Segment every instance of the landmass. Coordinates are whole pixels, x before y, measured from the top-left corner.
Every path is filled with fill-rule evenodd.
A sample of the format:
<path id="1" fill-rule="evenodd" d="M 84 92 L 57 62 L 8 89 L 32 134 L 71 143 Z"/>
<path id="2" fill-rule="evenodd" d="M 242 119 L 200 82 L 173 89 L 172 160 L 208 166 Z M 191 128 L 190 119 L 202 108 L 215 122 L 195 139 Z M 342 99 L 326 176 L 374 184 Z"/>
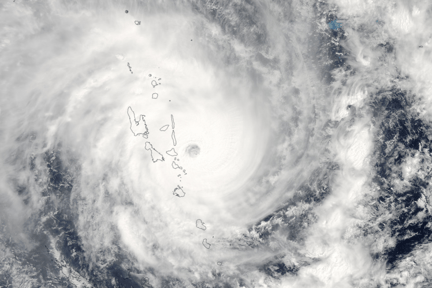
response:
<path id="1" fill-rule="evenodd" d="M 222 264 L 222 262 L 217 262 L 217 265 L 221 266 Z"/>
<path id="2" fill-rule="evenodd" d="M 176 139 L 175 132 L 173 129 L 171 137 L 172 138 L 173 146 L 176 146 L 177 142 Z"/>
<path id="3" fill-rule="evenodd" d="M 178 187 L 174 189 L 173 194 L 174 195 L 178 197 L 184 197 L 185 195 L 185 193 L 182 188 L 183 187 L 177 186 Z"/>
<path id="4" fill-rule="evenodd" d="M 160 130 L 161 131 L 166 131 L 169 127 L 169 125 L 165 125 L 161 127 Z"/>
<path id="5" fill-rule="evenodd" d="M 152 144 L 150 142 L 146 142 L 145 145 L 145 149 L 150 151 L 152 160 L 153 162 L 154 163 L 158 161 L 164 161 L 164 159 L 163 155 L 153 148 Z"/>
<path id="6" fill-rule="evenodd" d="M 152 80 L 151 83 L 151 84 L 153 87 L 154 89 L 157 85 L 158 87 L 158 84 L 156 80 Z"/>
<path id="7" fill-rule="evenodd" d="M 212 244 L 207 243 L 207 239 L 205 237 L 202 242 L 202 243 L 205 248 L 210 249 L 211 245 Z"/>
<path id="8" fill-rule="evenodd" d="M 175 169 L 180 169 L 180 170 L 183 168 L 181 167 L 178 165 L 177 166 L 177 162 L 176 164 L 174 160 L 172 163 L 172 168 Z"/>
<path id="9" fill-rule="evenodd" d="M 175 129 L 175 123 L 173 115 L 171 114 L 172 130 L 173 129 Z"/>
<path id="10" fill-rule="evenodd" d="M 158 97 L 158 93 L 153 93 L 152 95 L 152 99 L 157 99 Z"/>
<path id="11" fill-rule="evenodd" d="M 135 117 L 135 113 L 129 105 L 127 112 L 129 118 L 130 124 L 130 129 L 134 135 L 135 136 L 141 136 L 147 139 L 149 134 L 147 126 L 145 119 L 145 115 L 140 115 L 138 119 L 138 122 Z"/>
<path id="12" fill-rule="evenodd" d="M 197 219 L 196 223 L 196 227 L 199 229 L 204 230 L 206 230 L 206 226 L 203 224 L 205 224 L 201 219 Z"/>
<path id="13" fill-rule="evenodd" d="M 178 155 L 176 151 L 175 152 L 175 148 L 173 148 L 165 152 L 168 154 L 168 155 L 174 157 Z"/>

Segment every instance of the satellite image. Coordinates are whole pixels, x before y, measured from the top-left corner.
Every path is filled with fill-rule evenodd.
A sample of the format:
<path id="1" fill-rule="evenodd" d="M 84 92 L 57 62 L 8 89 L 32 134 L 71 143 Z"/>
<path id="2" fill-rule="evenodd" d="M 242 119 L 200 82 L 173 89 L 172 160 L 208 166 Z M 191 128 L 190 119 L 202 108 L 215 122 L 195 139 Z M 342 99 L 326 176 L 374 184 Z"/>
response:
<path id="1" fill-rule="evenodd" d="M 97 288 L 242 288 L 432 288 L 432 153 L 432 34 L 432 0 L 1 0 L 0 11 L 0 288 Z"/>

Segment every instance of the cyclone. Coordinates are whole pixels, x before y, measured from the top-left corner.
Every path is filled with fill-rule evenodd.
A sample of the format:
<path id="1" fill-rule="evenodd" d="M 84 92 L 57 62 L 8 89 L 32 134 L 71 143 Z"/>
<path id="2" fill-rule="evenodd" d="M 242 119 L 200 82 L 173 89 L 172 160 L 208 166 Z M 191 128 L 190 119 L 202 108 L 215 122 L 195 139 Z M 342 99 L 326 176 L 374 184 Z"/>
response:
<path id="1" fill-rule="evenodd" d="M 194 158 L 198 156 L 200 153 L 200 147 L 196 145 L 192 144 L 193 145 L 189 145 L 186 149 L 186 152 L 189 156 Z"/>
<path id="2" fill-rule="evenodd" d="M 432 280 L 430 210 L 431 149 L 430 84 L 430 2 L 384 1 L 378 4 L 361 1 L 80 1 L 15 1 L 0 3 L 0 287 L 429 287 Z"/>

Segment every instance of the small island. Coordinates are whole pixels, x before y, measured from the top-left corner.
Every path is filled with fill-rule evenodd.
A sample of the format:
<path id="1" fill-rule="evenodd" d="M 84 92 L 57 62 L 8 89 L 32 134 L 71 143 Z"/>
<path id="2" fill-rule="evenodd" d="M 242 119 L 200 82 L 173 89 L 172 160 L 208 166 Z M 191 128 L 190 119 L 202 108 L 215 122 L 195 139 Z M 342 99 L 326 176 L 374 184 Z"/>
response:
<path id="1" fill-rule="evenodd" d="M 145 145 L 145 149 L 149 151 L 150 151 L 151 156 L 153 163 L 157 162 L 158 161 L 164 161 L 164 159 L 163 155 L 153 148 L 152 144 L 150 142 L 146 142 Z"/>
<path id="2" fill-rule="evenodd" d="M 205 224 L 201 219 L 197 219 L 196 222 L 196 226 L 197 228 L 202 230 L 206 230 L 206 226 L 203 224 Z"/>
<path id="3" fill-rule="evenodd" d="M 182 188 L 183 187 L 177 186 L 178 187 L 174 189 L 173 194 L 174 195 L 178 197 L 184 197 L 185 195 L 185 193 Z"/>
<path id="4" fill-rule="evenodd" d="M 172 138 L 173 146 L 176 146 L 177 142 L 175 134 L 175 132 L 173 129 L 171 137 Z"/>
<path id="5" fill-rule="evenodd" d="M 182 167 L 178 165 L 174 160 L 172 163 L 172 168 L 174 169 L 178 169 L 182 170 Z"/>
<path id="6" fill-rule="evenodd" d="M 171 149 L 167 151 L 166 150 L 166 154 L 168 154 L 170 156 L 174 157 L 178 155 L 174 148 Z"/>
<path id="7" fill-rule="evenodd" d="M 165 125 L 161 127 L 160 130 L 161 131 L 166 131 L 169 127 L 169 125 Z"/>
<path id="8" fill-rule="evenodd" d="M 173 129 L 175 129 L 175 123 L 173 115 L 171 114 L 172 130 Z"/>
<path id="9" fill-rule="evenodd" d="M 212 244 L 208 243 L 206 238 L 204 238 L 202 242 L 203 246 L 207 249 L 210 249 L 211 245 Z"/>

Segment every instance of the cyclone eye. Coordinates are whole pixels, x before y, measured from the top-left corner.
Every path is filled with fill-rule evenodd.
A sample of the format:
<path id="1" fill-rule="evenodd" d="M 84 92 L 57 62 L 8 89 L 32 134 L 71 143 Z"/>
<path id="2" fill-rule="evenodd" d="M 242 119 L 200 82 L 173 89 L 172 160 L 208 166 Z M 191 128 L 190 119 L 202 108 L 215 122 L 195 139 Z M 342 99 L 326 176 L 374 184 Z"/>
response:
<path id="1" fill-rule="evenodd" d="M 193 158 L 197 157 L 200 153 L 200 147 L 194 144 L 193 145 L 189 145 L 186 149 L 187 154 L 191 157 Z"/>

